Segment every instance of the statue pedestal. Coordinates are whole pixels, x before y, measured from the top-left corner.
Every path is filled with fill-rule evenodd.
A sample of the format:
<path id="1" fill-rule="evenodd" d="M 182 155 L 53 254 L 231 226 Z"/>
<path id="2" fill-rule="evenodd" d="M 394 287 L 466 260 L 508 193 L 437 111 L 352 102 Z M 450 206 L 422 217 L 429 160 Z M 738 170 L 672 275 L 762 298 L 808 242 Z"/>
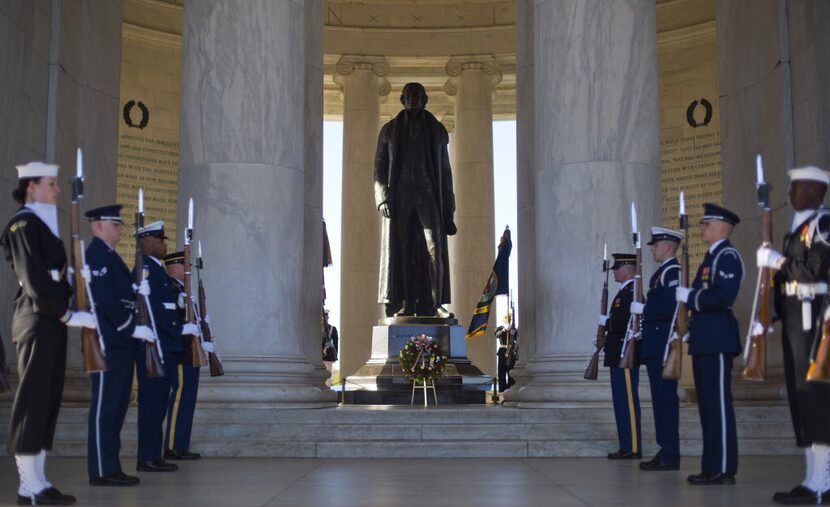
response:
<path id="1" fill-rule="evenodd" d="M 492 387 L 492 378 L 485 375 L 467 359 L 464 327 L 457 325 L 457 320 L 429 317 L 393 317 L 380 320 L 379 325 L 373 327 L 372 354 L 368 362 L 353 375 L 347 378 L 346 404 L 410 404 L 412 383 L 403 372 L 398 361 L 398 353 L 410 338 L 424 334 L 436 340 L 448 356 L 444 376 L 436 380 L 439 404 L 485 404 L 485 392 Z"/>

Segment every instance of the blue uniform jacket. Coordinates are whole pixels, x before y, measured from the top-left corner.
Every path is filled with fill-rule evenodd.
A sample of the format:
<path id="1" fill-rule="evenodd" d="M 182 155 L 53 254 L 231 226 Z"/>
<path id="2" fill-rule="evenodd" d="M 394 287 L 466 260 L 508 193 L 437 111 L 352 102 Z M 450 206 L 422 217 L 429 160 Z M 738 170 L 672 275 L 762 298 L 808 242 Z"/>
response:
<path id="1" fill-rule="evenodd" d="M 103 337 L 106 348 L 134 348 L 138 343 L 132 336 L 135 326 L 136 307 L 135 302 L 135 293 L 132 287 L 133 279 L 129 270 L 119 255 L 99 238 L 94 238 L 86 250 L 86 262 L 90 269 L 92 275 L 90 284 L 99 325 L 99 331 Z"/>
<path id="2" fill-rule="evenodd" d="M 660 357 L 664 355 L 665 347 L 669 336 L 671 323 L 676 307 L 675 289 L 679 285 L 680 267 L 677 258 L 671 258 L 660 266 L 650 279 L 649 287 L 643 312 L 642 335 L 640 354 L 642 358 Z"/>
<path id="3" fill-rule="evenodd" d="M 178 292 L 174 287 L 170 277 L 157 260 L 148 256 L 144 256 L 144 267 L 149 270 L 148 280 L 151 292 L 149 297 L 157 331 L 163 352 L 183 352 L 181 334 L 184 323 L 178 318 L 177 309 Z"/>
<path id="4" fill-rule="evenodd" d="M 741 350 L 738 326 L 732 310 L 744 275 L 744 266 L 740 255 L 727 239 L 718 244 L 713 253 L 707 252 L 694 280 L 687 304 L 691 312 L 689 351 L 691 355 L 723 353 L 737 355 Z"/>

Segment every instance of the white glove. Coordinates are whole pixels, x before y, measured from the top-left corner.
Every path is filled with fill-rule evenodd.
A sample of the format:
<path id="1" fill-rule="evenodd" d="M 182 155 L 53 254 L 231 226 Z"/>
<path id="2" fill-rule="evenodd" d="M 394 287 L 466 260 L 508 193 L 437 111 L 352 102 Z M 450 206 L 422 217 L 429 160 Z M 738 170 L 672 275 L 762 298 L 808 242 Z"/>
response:
<path id="1" fill-rule="evenodd" d="M 682 342 L 685 343 L 689 343 L 690 337 L 690 333 L 687 332 L 682 338 Z"/>
<path id="2" fill-rule="evenodd" d="M 147 297 L 149 296 L 151 292 L 148 280 L 144 279 L 138 286 L 137 291 L 140 295 Z"/>
<path id="3" fill-rule="evenodd" d="M 678 286 L 675 293 L 676 301 L 684 303 L 687 303 L 690 294 L 692 289 L 682 286 Z"/>
<path id="4" fill-rule="evenodd" d="M 182 292 L 178 294 L 177 305 L 181 309 L 185 308 L 186 302 L 186 297 L 187 297 L 186 293 Z"/>
<path id="5" fill-rule="evenodd" d="M 598 315 L 598 319 L 597 321 L 599 326 L 605 326 L 607 322 L 608 318 L 608 316 L 599 314 L 601 315 Z"/>
<path id="6" fill-rule="evenodd" d="M 91 282 L 91 272 L 88 265 L 84 264 L 84 265 L 81 270 L 81 275 L 84 280 L 87 284 Z"/>
<path id="7" fill-rule="evenodd" d="M 196 324 L 188 322 L 184 324 L 181 335 L 186 335 L 201 336 L 199 328 Z"/>
<path id="8" fill-rule="evenodd" d="M 136 326 L 132 335 L 132 338 L 143 340 L 149 342 L 155 342 L 157 339 L 154 334 L 151 328 L 147 326 L 141 325 Z"/>
<path id="9" fill-rule="evenodd" d="M 786 259 L 783 255 L 776 251 L 766 247 L 760 247 L 756 253 L 756 263 L 758 267 L 765 267 L 777 270 L 781 268 Z"/>
<path id="10" fill-rule="evenodd" d="M 208 324 L 210 324 L 210 315 L 208 314 L 203 317 L 203 321 Z"/>
<path id="11" fill-rule="evenodd" d="M 630 306 L 630 313 L 640 315 L 642 315 L 644 307 L 643 303 L 636 302 L 632 302 Z"/>
<path id="12" fill-rule="evenodd" d="M 215 351 L 214 344 L 211 342 L 204 341 L 201 343 L 202 349 L 203 349 L 205 353 L 212 353 Z"/>
<path id="13" fill-rule="evenodd" d="M 95 317 L 91 313 L 87 312 L 79 311 L 74 311 L 66 322 L 67 327 L 83 327 L 91 329 L 97 329 L 96 321 Z"/>

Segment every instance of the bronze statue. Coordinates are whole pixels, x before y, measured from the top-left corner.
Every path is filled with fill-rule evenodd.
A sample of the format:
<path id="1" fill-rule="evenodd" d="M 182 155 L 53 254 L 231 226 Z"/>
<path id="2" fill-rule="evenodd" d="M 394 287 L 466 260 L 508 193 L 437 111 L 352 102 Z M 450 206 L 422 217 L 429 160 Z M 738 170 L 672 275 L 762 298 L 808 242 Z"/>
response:
<path id="1" fill-rule="evenodd" d="M 447 145 L 449 140 L 446 128 L 429 112 L 424 109 L 428 100 L 425 88 L 419 83 L 409 83 L 404 86 L 400 99 L 404 108 L 395 118 L 383 126 L 379 134 L 374 171 L 375 203 L 382 217 L 382 236 L 379 287 L 379 303 L 385 304 L 386 316 L 413 315 L 447 317 L 452 316 L 441 306 L 450 302 L 450 290 L 447 236 L 455 234 L 457 229 L 453 221 L 455 203 Z"/>

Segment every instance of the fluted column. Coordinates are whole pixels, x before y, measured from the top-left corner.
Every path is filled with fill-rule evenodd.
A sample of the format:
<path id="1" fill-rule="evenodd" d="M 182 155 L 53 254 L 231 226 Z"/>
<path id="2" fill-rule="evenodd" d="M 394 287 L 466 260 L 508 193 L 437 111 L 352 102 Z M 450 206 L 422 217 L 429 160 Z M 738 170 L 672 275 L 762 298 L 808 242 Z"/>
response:
<path id="1" fill-rule="evenodd" d="M 467 325 L 484 286 L 492 270 L 495 248 L 494 232 L 493 175 L 492 93 L 495 86 L 501 81 L 502 73 L 493 55 L 454 57 L 445 65 L 449 79 L 445 85 L 445 91 L 454 98 L 455 111 L 453 183 L 456 201 L 455 221 L 459 231 L 451 240 L 453 244 L 450 266 L 452 299 L 452 309 L 461 324 Z M 467 355 L 476 366 L 493 376 L 496 372 L 494 339 L 489 331 L 487 336 L 480 337 L 467 343 Z M 489 330 L 493 330 L 492 324 L 495 320 L 495 312 L 492 312 Z"/>
<path id="2" fill-rule="evenodd" d="M 341 376 L 347 376 L 353 373 L 368 360 L 371 354 L 372 326 L 376 325 L 382 310 L 378 304 L 379 230 L 379 216 L 375 203 L 373 189 L 373 167 L 379 129 L 379 97 L 390 92 L 390 84 L 385 77 L 389 71 L 388 63 L 381 57 L 345 55 L 338 61 L 334 80 L 342 89 L 344 106 L 343 123 L 343 154 L 341 276 L 340 344 Z"/>
<path id="3" fill-rule="evenodd" d="M 535 272 L 535 323 L 520 322 L 520 340 L 533 340 L 533 350 L 518 377 L 518 384 L 505 395 L 509 402 L 530 406 L 565 400 L 605 399 L 611 397 L 607 384 L 583 381 L 581 373 L 587 359 L 595 329 L 602 273 L 598 269 L 603 243 L 608 243 L 610 251 L 630 251 L 629 202 L 637 201 L 642 232 L 651 224 L 659 223 L 660 168 L 655 5 L 652 0 L 581 0 L 523 0 L 518 18 L 519 50 L 525 71 L 518 74 L 518 102 L 527 106 L 532 99 L 534 115 L 519 115 L 519 132 L 528 132 L 528 121 L 532 122 L 535 157 L 531 166 L 519 165 L 519 181 L 526 184 L 532 174 L 535 217 Z M 529 48 L 521 33 L 532 33 L 532 69 L 526 57 Z M 531 90 L 527 89 L 527 78 L 534 82 Z M 532 91 L 533 99 L 521 95 Z"/>
<path id="4" fill-rule="evenodd" d="M 309 2 L 257 0 L 215 0 L 186 3 L 184 13 L 180 139 L 180 204 L 192 195 L 196 202 L 195 234 L 205 247 L 204 281 L 209 292 L 212 322 L 225 363 L 226 376 L 203 379 L 199 397 L 204 401 L 267 402 L 291 406 L 323 405 L 334 398 L 332 392 L 320 386 L 319 370 L 306 357 L 306 341 L 319 339 L 319 330 L 306 315 L 306 258 L 321 258 L 319 243 L 306 233 L 305 222 L 319 204 L 319 193 L 309 171 L 320 172 L 319 157 L 307 157 L 314 149 L 305 141 L 320 131 L 313 123 L 322 122 L 319 87 L 309 87 L 309 78 L 317 79 L 308 51 L 314 51 L 315 32 L 321 29 L 319 0 Z M 185 218 L 180 206 L 180 222 Z"/>

